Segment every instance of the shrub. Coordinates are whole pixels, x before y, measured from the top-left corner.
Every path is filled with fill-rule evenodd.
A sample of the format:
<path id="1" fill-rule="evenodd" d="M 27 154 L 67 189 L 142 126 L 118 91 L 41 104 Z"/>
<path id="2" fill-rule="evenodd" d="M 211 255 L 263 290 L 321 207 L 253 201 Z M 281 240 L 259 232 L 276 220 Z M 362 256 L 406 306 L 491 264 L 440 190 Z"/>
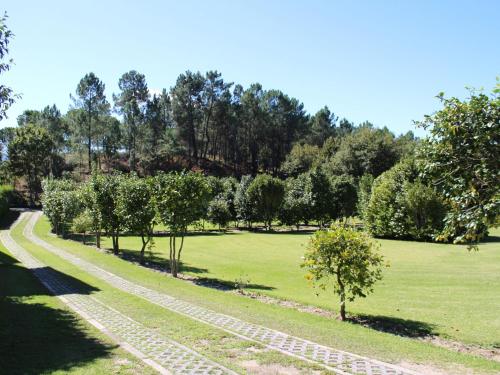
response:
<path id="1" fill-rule="evenodd" d="M 55 180 L 57 179 L 47 179 L 42 182 L 43 193 L 41 198 L 42 208 L 44 213 L 49 220 L 53 232 L 59 235 L 65 236 L 74 219 L 82 211 L 82 202 L 78 193 L 78 188 L 75 182 L 65 179 Z"/>
<path id="2" fill-rule="evenodd" d="M 4 218 L 7 214 L 9 209 L 10 203 L 10 199 L 13 190 L 11 186 L 5 185 L 0 185 L 0 218 Z"/>
<path id="3" fill-rule="evenodd" d="M 253 215 L 257 220 L 261 220 L 265 223 L 266 229 L 271 230 L 272 221 L 276 218 L 284 196 L 284 185 L 282 181 L 267 174 L 261 174 L 254 179 L 248 188 L 248 197 L 253 210 Z"/>
<path id="4" fill-rule="evenodd" d="M 301 223 L 308 223 L 312 217 L 312 207 L 313 203 L 312 199 L 311 184 L 310 177 L 306 174 L 302 174 L 295 178 L 291 177 L 286 180 L 285 185 L 285 193 L 282 206 L 280 207 L 279 218 L 281 222 L 287 225 L 295 225 L 298 230 Z"/>
<path id="5" fill-rule="evenodd" d="M 439 234 L 442 228 L 444 215 L 446 210 L 445 205 L 440 197 L 435 191 L 418 180 L 418 173 L 414 163 L 410 161 L 404 161 L 379 176 L 374 182 L 370 199 L 366 208 L 364 217 L 367 228 L 374 236 L 392 238 L 424 240 L 432 240 Z"/>

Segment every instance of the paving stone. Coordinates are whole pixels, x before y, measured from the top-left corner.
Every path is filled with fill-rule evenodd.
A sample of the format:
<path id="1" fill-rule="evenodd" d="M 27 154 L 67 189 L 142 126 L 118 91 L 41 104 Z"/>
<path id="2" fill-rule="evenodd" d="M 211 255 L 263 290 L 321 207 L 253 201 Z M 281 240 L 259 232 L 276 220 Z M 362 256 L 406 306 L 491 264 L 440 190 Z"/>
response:
<path id="1" fill-rule="evenodd" d="M 211 374 L 215 375 L 236 373 L 231 371 L 188 348 L 155 332 L 121 313 L 105 305 L 92 296 L 85 294 L 74 285 L 62 278 L 58 273 L 35 258 L 13 240 L 8 231 L 1 231 L 0 239 L 13 256 L 19 260 L 25 267 L 29 268 L 44 285 L 55 295 L 59 297 L 73 310 L 88 320 L 96 322 L 121 343 L 126 343 L 159 366 L 155 367 L 161 372 L 179 374 Z"/>
<path id="2" fill-rule="evenodd" d="M 120 277 L 51 244 L 34 235 L 33 228 L 41 214 L 41 212 L 30 213 L 30 219 L 24 230 L 24 235 L 31 241 L 77 266 L 92 275 L 119 289 L 147 300 L 153 303 L 175 312 L 205 323 L 248 340 L 260 343 L 271 349 L 277 350 L 287 355 L 317 364 L 339 374 L 355 374 L 370 375 L 374 374 L 387 375 L 416 375 L 416 372 L 393 365 L 332 348 L 262 326 L 247 322 L 231 316 L 219 313 L 197 305 L 177 299 L 164 293 L 150 289 Z"/>

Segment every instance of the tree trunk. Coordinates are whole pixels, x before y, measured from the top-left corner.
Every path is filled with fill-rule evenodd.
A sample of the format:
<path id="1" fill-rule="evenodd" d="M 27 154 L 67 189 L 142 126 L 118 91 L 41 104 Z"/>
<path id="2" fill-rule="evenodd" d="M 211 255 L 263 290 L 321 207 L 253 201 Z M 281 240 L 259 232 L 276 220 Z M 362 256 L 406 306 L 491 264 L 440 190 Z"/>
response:
<path id="1" fill-rule="evenodd" d="M 346 320 L 346 316 L 345 305 L 346 304 L 345 297 L 345 291 L 343 281 L 342 283 L 340 276 L 340 274 L 337 270 L 337 282 L 339 286 L 340 306 L 340 318 L 341 322 Z"/>
<path id="2" fill-rule="evenodd" d="M 140 264 L 143 265 L 144 265 L 144 257 L 145 249 L 147 245 L 148 241 L 145 240 L 144 236 L 141 237 L 142 241 L 142 246 L 140 256 Z"/>
<path id="3" fill-rule="evenodd" d="M 96 246 L 99 250 L 101 247 L 101 234 L 99 229 L 98 232 L 97 230 L 95 234 L 96 236 Z"/>

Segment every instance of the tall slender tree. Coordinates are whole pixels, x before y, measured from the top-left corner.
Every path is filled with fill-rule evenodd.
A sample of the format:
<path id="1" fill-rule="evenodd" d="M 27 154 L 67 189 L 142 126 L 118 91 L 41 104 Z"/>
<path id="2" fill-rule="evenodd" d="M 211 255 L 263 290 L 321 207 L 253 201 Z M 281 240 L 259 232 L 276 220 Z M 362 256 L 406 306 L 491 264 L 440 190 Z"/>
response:
<path id="1" fill-rule="evenodd" d="M 113 97 L 115 104 L 115 108 L 123 117 L 127 134 L 126 135 L 126 144 L 129 155 L 129 165 L 131 170 L 136 170 L 137 158 L 137 149 L 139 138 L 139 128 L 144 118 L 144 113 L 146 104 L 149 97 L 149 93 L 146 81 L 144 75 L 134 70 L 123 74 L 118 83 L 121 92 Z"/>
<path id="2" fill-rule="evenodd" d="M 85 137 L 87 145 L 88 157 L 88 171 L 91 172 L 92 166 L 92 155 L 93 139 L 99 118 L 103 114 L 107 113 L 109 110 L 109 104 L 104 93 L 105 89 L 105 84 L 92 72 L 85 75 L 80 81 L 76 90 L 76 96 L 74 97 L 70 95 L 74 103 L 75 108 L 80 108 L 85 110 L 86 115 L 85 122 L 80 124 L 84 126 L 80 130 Z"/>

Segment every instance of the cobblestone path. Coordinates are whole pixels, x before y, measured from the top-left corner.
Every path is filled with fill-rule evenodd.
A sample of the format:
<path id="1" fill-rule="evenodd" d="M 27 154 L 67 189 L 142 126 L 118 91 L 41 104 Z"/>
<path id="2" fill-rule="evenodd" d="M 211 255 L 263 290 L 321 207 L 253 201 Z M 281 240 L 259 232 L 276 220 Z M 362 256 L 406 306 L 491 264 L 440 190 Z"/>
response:
<path id="1" fill-rule="evenodd" d="M 57 296 L 73 310 L 93 325 L 109 336 L 126 350 L 135 355 L 161 373 L 168 374 L 234 374 L 236 373 L 219 365 L 188 348 L 159 334 L 115 310 L 106 306 L 90 295 L 82 294 L 78 289 L 59 274 L 36 259 L 13 240 L 8 230 L 0 232 L 0 240 L 13 256 L 27 268 L 29 268 L 50 292 Z M 23 213 L 13 227 L 27 214 Z"/>
<path id="2" fill-rule="evenodd" d="M 246 322 L 237 318 L 223 314 L 180 300 L 168 295 L 145 287 L 124 279 L 75 256 L 37 237 L 33 232 L 34 225 L 40 216 L 41 212 L 30 213 L 30 219 L 24 230 L 24 235 L 31 241 L 77 266 L 94 276 L 107 282 L 117 288 L 145 299 L 162 307 L 223 330 L 244 339 L 262 344 L 269 348 L 276 350 L 287 355 L 319 365 L 338 374 L 381 375 L 416 375 L 416 372 L 397 366 L 322 345 L 262 326 Z"/>

